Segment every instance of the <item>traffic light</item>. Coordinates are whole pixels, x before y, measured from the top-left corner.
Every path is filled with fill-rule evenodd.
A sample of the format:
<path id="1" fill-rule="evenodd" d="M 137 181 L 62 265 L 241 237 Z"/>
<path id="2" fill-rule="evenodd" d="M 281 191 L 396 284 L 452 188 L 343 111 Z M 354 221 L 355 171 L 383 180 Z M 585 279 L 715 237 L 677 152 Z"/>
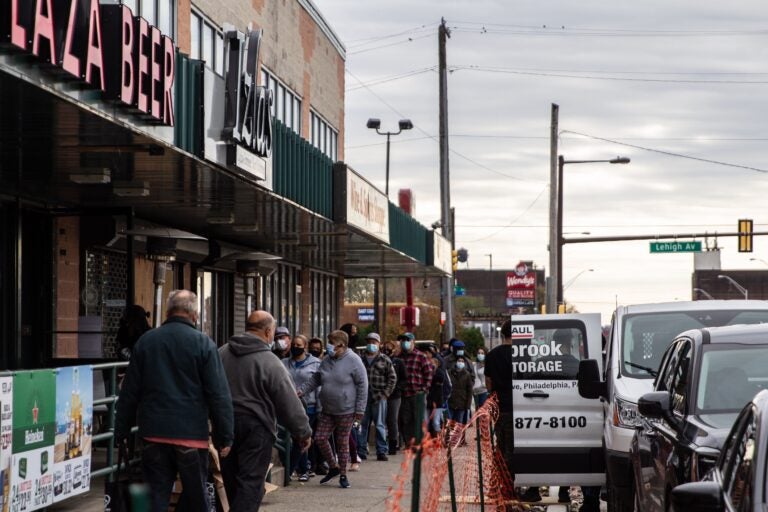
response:
<path id="1" fill-rule="evenodd" d="M 458 261 L 462 263 L 463 263 L 467 262 L 468 258 L 468 253 L 467 249 L 463 248 L 459 248 L 457 252 L 458 256 Z"/>
<path id="2" fill-rule="evenodd" d="M 458 270 L 458 261 L 459 263 L 458 250 L 453 249 L 451 255 L 452 253 L 452 267 L 454 273 Z"/>
<path id="3" fill-rule="evenodd" d="M 749 219 L 740 219 L 738 222 L 738 252 L 753 252 L 753 220 Z"/>

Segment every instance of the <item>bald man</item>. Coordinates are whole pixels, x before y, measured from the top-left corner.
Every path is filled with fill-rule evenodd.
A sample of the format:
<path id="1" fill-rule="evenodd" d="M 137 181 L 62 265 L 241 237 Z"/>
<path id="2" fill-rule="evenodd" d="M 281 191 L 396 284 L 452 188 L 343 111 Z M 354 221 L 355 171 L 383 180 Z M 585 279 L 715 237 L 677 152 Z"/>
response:
<path id="1" fill-rule="evenodd" d="M 219 350 L 232 395 L 235 422 L 234 441 L 230 455 L 222 461 L 222 471 L 231 512 L 258 511 L 264 494 L 264 483 L 277 433 L 277 422 L 287 429 L 305 452 L 310 446 L 312 432 L 303 406 L 297 395 L 288 371 L 271 350 L 276 328 L 275 319 L 267 311 L 254 311 L 248 316 L 245 333 L 233 337 Z"/>

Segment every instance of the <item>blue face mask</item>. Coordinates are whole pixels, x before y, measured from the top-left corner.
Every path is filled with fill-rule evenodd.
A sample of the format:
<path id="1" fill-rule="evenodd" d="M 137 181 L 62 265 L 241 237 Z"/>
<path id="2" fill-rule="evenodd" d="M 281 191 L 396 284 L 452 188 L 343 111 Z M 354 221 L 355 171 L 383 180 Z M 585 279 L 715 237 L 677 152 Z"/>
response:
<path id="1" fill-rule="evenodd" d="M 368 352 L 372 353 L 373 354 L 377 353 L 379 349 L 378 345 L 371 343 L 372 344 L 368 344 L 367 347 Z"/>
<path id="2" fill-rule="evenodd" d="M 411 348 L 412 345 L 410 341 L 403 341 L 402 343 L 402 347 L 404 351 L 408 351 L 412 349 Z"/>
<path id="3" fill-rule="evenodd" d="M 479 354 L 477 355 L 477 359 L 479 362 L 483 362 L 485 359 L 485 355 L 483 354 Z"/>
<path id="4" fill-rule="evenodd" d="M 465 367 L 465 363 L 463 362 L 457 362 L 456 364 L 456 368 L 459 370 L 463 370 Z"/>
<path id="5" fill-rule="evenodd" d="M 335 349 L 334 345 L 329 343 L 326 348 L 327 349 L 327 353 L 330 355 L 334 354 L 334 349 Z"/>
<path id="6" fill-rule="evenodd" d="M 458 351 L 457 349 L 456 355 L 458 356 L 462 356 L 464 355 L 464 351 L 463 349 L 459 349 Z"/>

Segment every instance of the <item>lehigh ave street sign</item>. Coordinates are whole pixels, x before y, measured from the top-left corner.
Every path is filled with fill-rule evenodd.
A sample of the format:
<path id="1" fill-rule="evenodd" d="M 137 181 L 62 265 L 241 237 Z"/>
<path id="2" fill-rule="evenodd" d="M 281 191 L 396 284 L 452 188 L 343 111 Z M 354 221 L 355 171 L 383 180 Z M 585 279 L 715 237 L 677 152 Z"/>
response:
<path id="1" fill-rule="evenodd" d="M 650 253 L 665 253 L 688 252 L 702 252 L 702 241 L 682 241 L 660 242 L 650 242 Z"/>

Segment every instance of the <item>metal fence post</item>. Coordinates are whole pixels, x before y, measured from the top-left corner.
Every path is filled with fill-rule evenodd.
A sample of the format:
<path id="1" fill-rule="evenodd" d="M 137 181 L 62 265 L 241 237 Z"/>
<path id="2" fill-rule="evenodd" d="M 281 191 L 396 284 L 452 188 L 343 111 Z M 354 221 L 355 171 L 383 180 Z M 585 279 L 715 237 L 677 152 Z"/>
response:
<path id="1" fill-rule="evenodd" d="M 476 430 L 477 457 L 478 467 L 478 483 L 479 487 L 480 507 L 481 512 L 484 512 L 484 488 L 482 466 L 482 446 L 480 432 L 480 418 L 477 418 L 475 426 Z"/>
<path id="2" fill-rule="evenodd" d="M 416 394 L 417 405 L 416 410 L 416 425 L 415 440 L 413 448 L 415 453 L 412 482 L 412 489 L 411 512 L 419 512 L 420 504 L 421 461 L 422 455 L 422 448 L 421 444 L 423 437 L 424 424 L 426 402 L 425 401 L 425 393 L 421 392 Z"/>
<path id="3" fill-rule="evenodd" d="M 455 490 L 455 486 L 453 465 L 452 454 L 452 449 L 449 441 L 448 446 L 448 451 L 447 455 L 448 461 L 448 468 L 449 486 L 451 502 L 451 506 L 452 512 L 457 512 L 457 506 Z"/>

